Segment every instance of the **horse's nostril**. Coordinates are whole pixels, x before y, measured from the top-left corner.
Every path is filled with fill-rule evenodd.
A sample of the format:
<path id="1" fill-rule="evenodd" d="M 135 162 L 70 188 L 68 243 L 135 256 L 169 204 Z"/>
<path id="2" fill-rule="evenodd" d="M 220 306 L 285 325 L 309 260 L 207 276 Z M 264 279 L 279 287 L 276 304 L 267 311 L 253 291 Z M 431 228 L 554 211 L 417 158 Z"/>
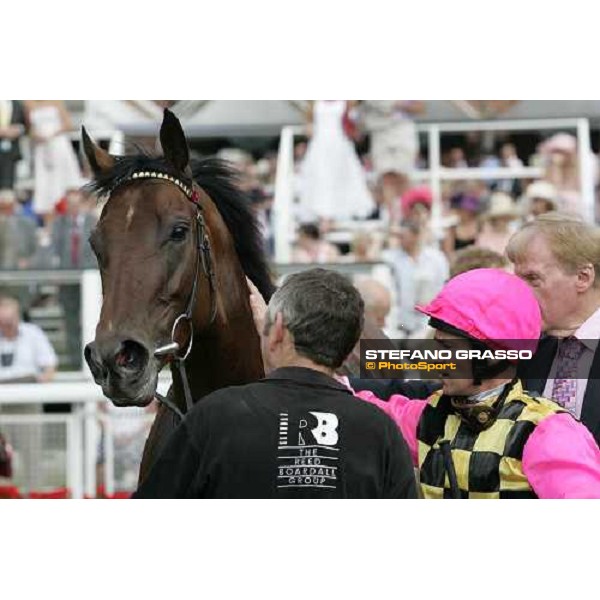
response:
<path id="1" fill-rule="evenodd" d="M 96 346 L 93 342 L 86 345 L 84 351 L 84 357 L 89 367 L 92 374 L 97 381 L 103 379 L 106 375 L 106 370 L 98 356 L 96 350 Z"/>
<path id="2" fill-rule="evenodd" d="M 148 352 L 145 347 L 141 344 L 132 340 L 124 340 L 121 344 L 119 349 L 114 357 L 115 366 L 120 370 L 131 371 L 141 371 L 145 366 L 149 356 Z"/>
<path id="3" fill-rule="evenodd" d="M 123 350 L 116 355 L 115 359 L 115 363 L 120 367 L 125 367 L 130 365 L 135 361 L 134 355 Z"/>

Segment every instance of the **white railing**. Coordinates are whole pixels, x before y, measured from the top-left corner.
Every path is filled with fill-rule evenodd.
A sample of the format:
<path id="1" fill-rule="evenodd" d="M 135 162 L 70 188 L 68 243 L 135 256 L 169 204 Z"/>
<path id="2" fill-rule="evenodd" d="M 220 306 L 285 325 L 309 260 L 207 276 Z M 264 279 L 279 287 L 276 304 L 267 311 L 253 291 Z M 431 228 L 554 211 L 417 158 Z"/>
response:
<path id="1" fill-rule="evenodd" d="M 73 498 L 95 497 L 97 488 L 96 470 L 101 432 L 104 431 L 104 473 L 103 482 L 107 495 L 113 495 L 116 489 L 115 478 L 115 438 L 112 432 L 121 418 L 119 409 L 115 409 L 113 414 L 106 410 L 108 402 L 97 385 L 87 381 L 69 381 L 41 384 L 0 384 L 0 432 L 4 426 L 34 427 L 43 427 L 50 424 L 63 423 L 66 428 L 64 451 L 65 484 Z M 12 412 L 7 414 L 1 410 L 5 407 L 40 405 L 45 404 L 68 403 L 72 404 L 72 412 L 63 414 L 30 414 L 29 410 L 23 410 L 23 414 Z M 141 409 L 135 414 L 126 416 L 141 426 L 148 426 L 154 417 Z M 170 384 L 169 376 L 159 378 L 159 392 L 166 393 Z M 34 446 L 39 456 L 33 457 L 35 462 L 43 463 L 43 444 L 38 441 Z M 27 440 L 27 435 L 22 435 L 20 439 Z M 40 437 L 40 431 L 31 434 Z"/>
<path id="2" fill-rule="evenodd" d="M 428 170 L 416 170 L 410 175 L 413 181 L 428 181 L 433 194 L 432 219 L 434 226 L 440 223 L 442 214 L 441 197 L 442 181 L 494 179 L 533 179 L 542 177 L 544 172 L 542 168 L 532 167 L 498 168 L 444 168 L 441 162 L 441 137 L 442 133 L 481 131 L 519 131 L 570 130 L 575 132 L 578 143 L 579 165 L 579 177 L 584 217 L 593 221 L 595 217 L 594 186 L 591 157 L 590 125 L 588 119 L 546 119 L 478 121 L 426 124 L 417 125 L 418 131 L 428 137 Z M 286 126 L 281 132 L 275 189 L 274 216 L 275 256 L 277 262 L 287 262 L 290 256 L 291 246 L 295 236 L 292 209 L 294 198 L 294 137 L 306 134 L 306 128 L 301 126 Z"/>

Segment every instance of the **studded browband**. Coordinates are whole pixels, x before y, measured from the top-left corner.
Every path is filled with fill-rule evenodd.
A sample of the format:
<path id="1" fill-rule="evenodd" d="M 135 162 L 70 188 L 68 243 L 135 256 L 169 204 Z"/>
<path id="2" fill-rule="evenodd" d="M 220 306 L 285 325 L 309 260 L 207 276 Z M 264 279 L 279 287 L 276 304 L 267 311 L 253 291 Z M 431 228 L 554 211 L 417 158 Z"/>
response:
<path id="1" fill-rule="evenodd" d="M 193 186 L 188 185 L 176 177 L 167 173 L 162 173 L 159 171 L 136 171 L 129 176 L 118 180 L 111 188 L 108 194 L 109 196 L 119 187 L 126 183 L 135 179 L 162 179 L 177 186 L 184 194 L 186 198 L 200 209 L 200 196 Z"/>
<path id="2" fill-rule="evenodd" d="M 168 174 L 156 171 L 136 171 L 131 175 L 124 179 L 119 181 L 112 189 L 111 191 L 123 184 L 131 180 L 148 179 L 156 179 L 169 181 L 178 187 L 191 202 L 198 205 L 199 197 L 197 190 L 175 177 Z"/>

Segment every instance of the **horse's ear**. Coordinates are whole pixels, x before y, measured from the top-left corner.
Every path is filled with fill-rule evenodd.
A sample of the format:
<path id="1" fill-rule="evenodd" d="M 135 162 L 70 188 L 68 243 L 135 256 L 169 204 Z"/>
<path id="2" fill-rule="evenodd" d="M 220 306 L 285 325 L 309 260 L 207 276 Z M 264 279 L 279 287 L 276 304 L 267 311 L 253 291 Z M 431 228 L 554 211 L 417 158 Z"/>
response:
<path id="1" fill-rule="evenodd" d="M 165 109 L 163 120 L 160 131 L 160 140 L 164 155 L 168 162 L 180 172 L 185 173 L 189 172 L 189 151 L 186 138 L 179 120 L 169 109 Z"/>
<path id="2" fill-rule="evenodd" d="M 91 139 L 86 130 L 82 125 L 82 139 L 84 151 L 94 174 L 96 176 L 112 169 L 115 164 L 115 158 L 99 146 Z"/>

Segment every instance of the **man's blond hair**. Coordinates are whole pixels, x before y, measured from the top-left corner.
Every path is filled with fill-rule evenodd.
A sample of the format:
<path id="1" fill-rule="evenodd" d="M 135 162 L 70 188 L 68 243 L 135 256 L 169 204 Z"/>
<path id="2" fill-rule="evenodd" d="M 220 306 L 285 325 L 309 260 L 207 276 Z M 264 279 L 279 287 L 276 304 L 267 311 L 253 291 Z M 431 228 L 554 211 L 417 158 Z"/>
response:
<path id="1" fill-rule="evenodd" d="M 514 263 L 521 261 L 527 253 L 527 247 L 534 237 L 540 235 L 546 240 L 552 253 L 561 267 L 566 273 L 575 274 L 580 268 L 591 264 L 594 268 L 596 276 L 594 282 L 594 287 L 600 287 L 600 228 L 593 224 L 585 222 L 581 217 L 567 213 L 549 212 L 526 224 L 510 239 L 506 249 L 507 257 Z"/>

